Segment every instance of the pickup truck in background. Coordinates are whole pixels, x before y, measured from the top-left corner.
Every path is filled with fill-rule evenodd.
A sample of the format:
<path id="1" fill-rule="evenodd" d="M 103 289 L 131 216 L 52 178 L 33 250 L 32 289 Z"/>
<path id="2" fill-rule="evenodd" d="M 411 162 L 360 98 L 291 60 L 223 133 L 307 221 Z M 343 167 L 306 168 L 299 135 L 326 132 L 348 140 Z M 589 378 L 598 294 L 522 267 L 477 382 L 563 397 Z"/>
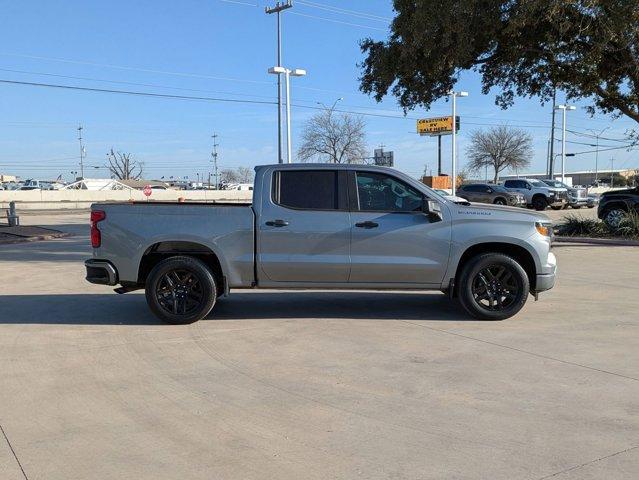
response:
<path id="1" fill-rule="evenodd" d="M 560 210 L 567 205 L 568 197 L 567 189 L 552 187 L 537 179 L 519 178 L 521 179 L 509 179 L 504 182 L 504 187 L 511 192 L 517 192 L 525 196 L 526 204 L 538 211 L 543 211 L 549 206 L 553 209 Z"/>
<path id="2" fill-rule="evenodd" d="M 551 249 L 552 227 L 546 216 L 515 207 L 451 202 L 416 180 L 393 169 L 360 165 L 289 164 L 256 167 L 253 204 L 139 202 L 92 205 L 91 236 L 94 257 L 85 262 L 88 282 L 121 286 L 115 291 L 121 293 L 144 288 L 149 307 L 162 321 L 179 324 L 190 323 L 208 316 L 218 297 L 229 294 L 231 289 L 263 288 L 274 289 L 312 289 L 439 290 L 458 300 L 467 313 L 479 319 L 498 320 L 516 315 L 530 296 L 554 287 L 556 262 Z"/>

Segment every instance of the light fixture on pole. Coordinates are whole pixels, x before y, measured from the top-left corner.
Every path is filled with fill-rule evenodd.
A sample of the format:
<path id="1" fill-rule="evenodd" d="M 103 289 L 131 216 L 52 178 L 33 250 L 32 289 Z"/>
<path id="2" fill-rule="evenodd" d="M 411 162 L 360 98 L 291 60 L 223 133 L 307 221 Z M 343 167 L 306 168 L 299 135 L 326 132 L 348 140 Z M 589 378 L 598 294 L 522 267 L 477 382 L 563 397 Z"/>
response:
<path id="1" fill-rule="evenodd" d="M 279 66 L 269 68 L 268 73 L 273 74 L 285 74 L 286 106 L 287 139 L 287 163 L 292 163 L 292 145 L 291 130 L 290 85 L 290 76 L 299 77 L 306 75 L 306 70 L 300 69 L 292 69 L 294 70 Z"/>
<path id="2" fill-rule="evenodd" d="M 340 97 L 335 100 L 330 108 L 327 105 L 322 102 L 315 102 L 319 105 L 320 105 L 329 112 L 329 117 L 333 115 L 332 114 L 338 102 L 342 101 L 344 97 Z"/>
<path id="3" fill-rule="evenodd" d="M 607 127 L 598 132 L 595 130 L 589 129 L 589 131 L 593 133 L 593 134 L 596 138 L 596 143 L 595 148 L 596 146 L 595 163 L 595 183 L 599 182 L 598 181 L 598 163 L 599 143 L 599 139 L 603 134 L 603 133 L 611 127 Z"/>
<path id="4" fill-rule="evenodd" d="M 456 110 L 456 97 L 467 97 L 469 92 L 461 91 L 457 92 L 453 91 L 450 91 L 449 94 L 452 98 L 452 170 L 451 174 L 452 180 L 452 188 L 451 188 L 453 197 L 456 193 L 456 158 L 457 154 L 456 147 L 456 136 L 457 124 L 456 119 L 457 115 Z"/>
<path id="5" fill-rule="evenodd" d="M 565 160 L 566 156 L 565 152 L 566 136 L 566 111 L 571 110 L 575 110 L 576 106 L 563 104 L 556 106 L 556 110 L 557 109 L 562 111 L 562 150 L 561 154 L 562 158 L 562 170 L 561 179 L 562 183 L 565 183 Z"/>

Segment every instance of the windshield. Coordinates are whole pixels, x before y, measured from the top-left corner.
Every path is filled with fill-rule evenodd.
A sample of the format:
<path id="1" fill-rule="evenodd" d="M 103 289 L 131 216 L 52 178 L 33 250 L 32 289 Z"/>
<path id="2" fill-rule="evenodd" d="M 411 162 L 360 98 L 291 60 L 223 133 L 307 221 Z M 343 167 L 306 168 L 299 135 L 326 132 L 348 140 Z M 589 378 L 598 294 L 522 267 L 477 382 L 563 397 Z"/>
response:
<path id="1" fill-rule="evenodd" d="M 552 180 L 543 180 L 543 182 L 552 187 L 557 188 L 567 188 L 567 186 L 561 182 L 560 181 Z"/>
<path id="2" fill-rule="evenodd" d="M 546 186 L 542 181 L 534 179 L 529 179 L 528 182 L 534 186 L 539 187 L 544 187 Z"/>

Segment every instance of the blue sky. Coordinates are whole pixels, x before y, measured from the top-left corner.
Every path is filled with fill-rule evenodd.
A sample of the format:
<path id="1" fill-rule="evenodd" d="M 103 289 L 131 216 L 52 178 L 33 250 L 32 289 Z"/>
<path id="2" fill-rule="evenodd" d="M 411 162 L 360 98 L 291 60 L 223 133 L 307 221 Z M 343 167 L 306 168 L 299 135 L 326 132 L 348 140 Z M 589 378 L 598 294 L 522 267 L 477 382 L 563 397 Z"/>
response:
<path id="1" fill-rule="evenodd" d="M 274 1 L 252 0 L 203 0 L 123 2 L 64 1 L 0 1 L 3 18 L 0 33 L 0 79 L 110 89 L 267 102 L 276 100 L 275 78 L 266 72 L 275 62 L 275 17 L 264 14 L 264 7 Z M 273 105 L 168 99 L 86 92 L 0 83 L 0 173 L 20 175 L 24 178 L 71 178 L 70 172 L 78 170 L 79 152 L 76 125 L 82 123 L 87 155 L 85 177 L 108 177 L 103 165 L 109 148 L 127 152 L 145 165 L 145 177 L 209 175 L 213 131 L 219 135 L 219 163 L 222 169 L 276 162 L 276 109 Z M 436 139 L 415 135 L 415 118 L 450 114 L 450 104 L 441 100 L 428 111 L 416 110 L 404 118 L 392 97 L 379 104 L 358 91 L 358 62 L 363 59 L 357 42 L 367 36 L 383 40 L 392 12 L 390 0 L 307 0 L 284 13 L 284 66 L 307 69 L 308 76 L 292 80 L 292 102 L 299 105 L 317 106 L 317 102 L 331 103 L 342 96 L 339 108 L 399 117 L 395 118 L 367 116 L 367 140 L 371 151 L 382 143 L 395 153 L 396 167 L 414 176 L 436 167 Z M 464 152 L 470 131 L 500 123 L 525 128 L 534 136 L 535 156 L 530 171 L 544 171 L 551 107 L 541 107 L 536 99 L 518 99 L 514 108 L 504 111 L 494 106 L 494 95 L 482 96 L 478 76 L 470 72 L 461 77 L 458 87 L 471 93 L 458 103 L 462 124 L 459 140 L 461 166 L 465 163 Z M 614 121 L 600 114 L 591 119 L 581 106 L 568 116 L 568 128 L 582 132 L 610 127 L 604 136 L 619 139 L 637 123 L 625 118 Z M 608 167 L 613 156 L 617 167 L 639 167 L 637 152 L 615 150 L 600 153 L 600 168 Z M 292 107 L 294 150 L 302 123 L 314 113 L 311 109 Z M 594 168 L 594 153 L 567 159 L 567 170 Z M 445 172 L 450 168 L 450 138 L 443 141 Z M 569 144 L 567 151 L 592 151 L 588 145 Z M 589 143 L 595 139 L 569 134 L 569 141 Z M 369 14 L 359 15 L 331 11 L 330 6 Z M 616 145 L 620 143 L 601 140 L 602 145 Z"/>

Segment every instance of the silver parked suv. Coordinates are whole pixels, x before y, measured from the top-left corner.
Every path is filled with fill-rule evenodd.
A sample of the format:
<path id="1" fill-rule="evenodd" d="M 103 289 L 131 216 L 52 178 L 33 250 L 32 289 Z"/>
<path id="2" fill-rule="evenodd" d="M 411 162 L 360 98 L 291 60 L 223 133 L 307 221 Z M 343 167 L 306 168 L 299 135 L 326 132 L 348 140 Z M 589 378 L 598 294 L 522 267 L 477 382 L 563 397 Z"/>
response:
<path id="1" fill-rule="evenodd" d="M 563 208 L 567 203 L 567 188 L 558 188 L 552 187 L 537 179 L 521 178 L 508 180 L 504 181 L 504 187 L 510 191 L 521 193 L 525 197 L 527 205 L 539 211 L 545 210 L 549 206 L 554 209 L 558 210 Z"/>

